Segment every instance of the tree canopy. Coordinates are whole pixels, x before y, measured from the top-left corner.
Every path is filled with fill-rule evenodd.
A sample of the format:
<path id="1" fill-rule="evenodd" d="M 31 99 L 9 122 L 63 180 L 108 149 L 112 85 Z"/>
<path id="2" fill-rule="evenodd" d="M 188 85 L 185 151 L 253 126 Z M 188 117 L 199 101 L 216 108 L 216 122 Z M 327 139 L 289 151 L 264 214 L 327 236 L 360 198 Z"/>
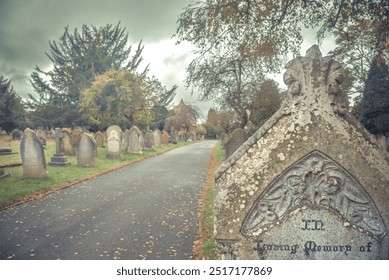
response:
<path id="1" fill-rule="evenodd" d="M 31 82 L 34 89 L 39 96 L 38 99 L 30 94 L 29 105 L 31 109 L 37 112 L 34 117 L 36 122 L 43 122 L 49 118 L 52 124 L 65 126 L 77 124 L 80 124 L 81 120 L 79 110 L 80 95 L 82 90 L 89 87 L 94 80 L 95 76 L 100 75 L 111 69 L 119 70 L 124 69 L 135 72 L 142 60 L 141 54 L 143 49 L 141 41 L 132 55 L 132 46 L 128 46 L 128 35 L 119 23 L 114 26 L 110 24 L 100 27 L 83 25 L 80 33 L 76 28 L 73 33 L 70 33 L 69 28 L 65 27 L 64 33 L 58 41 L 49 42 L 49 50 L 46 54 L 52 65 L 48 71 L 45 71 L 36 65 L 35 70 L 31 75 Z"/>
<path id="2" fill-rule="evenodd" d="M 361 105 L 361 113 L 360 120 L 367 130 L 374 134 L 385 134 L 389 132 L 389 72 L 388 65 L 384 64 L 378 62 L 378 57 L 372 61 Z"/>
<path id="3" fill-rule="evenodd" d="M 232 108 L 244 119 L 244 114 L 239 112 L 234 103 L 225 102 L 231 94 L 223 88 L 228 71 L 226 66 L 231 61 L 240 61 L 245 72 L 257 72 L 257 83 L 265 73 L 279 72 L 292 55 L 298 55 L 304 33 L 307 29 L 316 31 L 317 38 L 319 42 L 331 34 L 337 38 L 337 48 L 334 52 L 338 59 L 343 62 L 350 74 L 349 93 L 356 95 L 361 94 L 371 59 L 377 54 L 381 61 L 386 61 L 389 47 L 388 37 L 389 27 L 389 2 L 380 0 L 329 0 L 321 1 L 287 0 L 278 1 L 268 0 L 207 0 L 196 2 L 188 6 L 179 17 L 176 34 L 177 42 L 187 41 L 194 44 L 196 57 L 188 68 L 187 85 L 197 87 L 201 98 L 212 98 L 222 104 L 227 104 Z M 230 79 L 235 88 L 229 87 L 235 95 L 238 91 L 244 98 L 235 98 L 241 108 L 245 108 L 245 99 L 253 92 L 249 93 L 245 90 L 239 91 L 239 79 Z M 256 81 L 244 72 L 243 77 L 247 80 Z"/>
<path id="4" fill-rule="evenodd" d="M 162 86 L 161 83 L 154 78 L 149 78 L 144 75 L 134 73 L 129 70 L 109 70 L 103 74 L 95 77 L 95 80 L 90 87 L 83 90 L 81 95 L 80 106 L 83 116 L 83 120 L 91 126 L 96 126 L 101 130 L 105 129 L 112 124 L 116 124 L 122 127 L 130 127 L 135 125 L 141 128 L 147 128 L 155 119 L 155 108 L 168 105 L 174 97 L 176 86 L 169 90 Z"/>
<path id="5" fill-rule="evenodd" d="M 25 109 L 24 104 L 20 96 L 16 93 L 11 84 L 11 80 L 7 79 L 0 75 L 0 127 L 4 130 L 9 132 L 15 128 L 20 128 L 26 126 L 26 113 Z"/>

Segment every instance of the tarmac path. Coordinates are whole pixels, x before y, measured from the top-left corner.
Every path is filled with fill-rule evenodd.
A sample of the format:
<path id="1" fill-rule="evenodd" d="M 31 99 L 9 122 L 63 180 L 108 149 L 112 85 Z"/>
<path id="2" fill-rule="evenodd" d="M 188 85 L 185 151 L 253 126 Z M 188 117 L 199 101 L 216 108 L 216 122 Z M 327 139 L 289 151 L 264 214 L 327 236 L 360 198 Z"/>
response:
<path id="1" fill-rule="evenodd" d="M 172 150 L 159 156 L 151 158 L 48 195 L 39 200 L 32 201 L 0 212 L 0 259 L 46 260 L 59 259 L 85 259 L 89 260 L 108 259 L 163 259 L 168 260 L 181 259 L 190 259 L 197 231 L 197 209 L 203 186 L 207 178 L 210 155 L 217 141 L 203 141 Z"/>

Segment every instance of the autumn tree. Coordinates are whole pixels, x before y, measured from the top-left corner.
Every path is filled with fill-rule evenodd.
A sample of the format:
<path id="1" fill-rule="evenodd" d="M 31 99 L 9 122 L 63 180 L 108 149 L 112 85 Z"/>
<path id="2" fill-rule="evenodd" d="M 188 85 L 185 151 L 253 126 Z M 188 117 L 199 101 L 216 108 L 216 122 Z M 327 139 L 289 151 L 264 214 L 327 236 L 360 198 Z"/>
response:
<path id="1" fill-rule="evenodd" d="M 366 72 L 366 64 L 365 55 L 369 60 L 377 53 L 382 60 L 386 56 L 389 46 L 388 42 L 389 22 L 389 2 L 380 0 L 365 0 L 357 1 L 349 0 L 315 1 L 293 0 L 276 1 L 270 0 L 205 0 L 189 5 L 179 17 L 176 35 L 178 43 L 185 41 L 192 43 L 196 48 L 195 52 L 196 56 L 188 68 L 188 75 L 187 84 L 199 87 L 203 98 L 207 95 L 213 97 L 217 96 L 206 91 L 207 83 L 203 83 L 204 76 L 197 73 L 205 73 L 203 69 L 222 64 L 210 63 L 219 58 L 224 58 L 228 61 L 235 60 L 244 62 L 247 60 L 256 65 L 257 69 L 261 69 L 258 75 L 271 72 L 278 72 L 289 59 L 289 54 L 298 55 L 303 38 L 303 33 L 308 29 L 314 29 L 317 33 L 317 38 L 320 42 L 329 35 L 337 35 L 339 47 L 335 54 L 340 57 L 340 61 L 349 62 L 358 72 L 351 91 L 356 88 Z M 211 86 L 223 84 L 225 80 L 221 80 L 215 75 L 209 77 Z M 229 92 L 220 92 L 224 96 L 228 96 Z M 243 97 L 248 94 L 242 91 Z M 234 92 L 240 87 L 237 86 Z M 246 65 L 243 69 L 247 70 Z"/>
<path id="2" fill-rule="evenodd" d="M 90 87 L 83 90 L 81 95 L 80 106 L 84 123 L 94 126 L 101 130 L 105 129 L 112 124 L 116 124 L 122 127 L 129 127 L 136 125 L 141 128 L 146 128 L 153 121 L 155 116 L 153 110 L 157 104 L 163 105 L 171 101 L 176 87 L 168 90 L 164 87 L 154 78 L 149 78 L 144 75 L 137 74 L 127 70 L 109 70 L 103 74 L 95 77 L 95 80 Z"/>
<path id="3" fill-rule="evenodd" d="M 38 96 L 29 95 L 30 98 L 29 105 L 32 110 L 37 112 L 35 119 L 43 123 L 47 120 L 56 125 L 69 126 L 81 123 L 79 105 L 81 90 L 90 87 L 96 75 L 100 75 L 111 69 L 119 70 L 123 69 L 131 71 L 136 71 L 142 59 L 141 55 L 143 48 L 141 41 L 132 55 L 132 47 L 128 45 L 128 34 L 118 23 L 116 26 L 108 25 L 101 27 L 83 25 L 80 33 L 76 28 L 72 34 L 66 26 L 65 31 L 58 41 L 49 42 L 49 50 L 46 54 L 52 65 L 47 72 L 37 66 L 31 76 L 31 82 L 34 89 Z"/>
<path id="4" fill-rule="evenodd" d="M 22 128 L 26 126 L 26 113 L 25 109 L 24 104 L 20 96 L 16 93 L 11 84 L 11 80 L 7 79 L 0 75 L 0 127 L 4 130 L 9 132 L 15 128 Z"/>
<path id="5" fill-rule="evenodd" d="M 196 127 L 197 121 L 199 115 L 196 109 L 191 105 L 187 104 L 186 105 L 182 99 L 179 104 L 173 108 L 174 114 L 166 119 L 165 124 L 165 130 L 169 131 L 172 126 L 176 131 L 183 131 L 184 135 L 185 135 L 185 139 L 188 139 L 188 133 L 190 129 Z"/>

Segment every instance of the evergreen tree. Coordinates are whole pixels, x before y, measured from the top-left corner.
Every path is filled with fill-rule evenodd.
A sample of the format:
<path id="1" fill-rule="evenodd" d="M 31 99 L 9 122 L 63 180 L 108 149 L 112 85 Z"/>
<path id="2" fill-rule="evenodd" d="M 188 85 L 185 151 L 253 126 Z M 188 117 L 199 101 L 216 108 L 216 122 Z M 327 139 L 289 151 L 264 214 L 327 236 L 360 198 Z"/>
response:
<path id="1" fill-rule="evenodd" d="M 118 22 L 117 26 L 108 25 L 99 28 L 92 26 L 83 25 L 80 33 L 76 28 L 73 33 L 69 33 L 69 27 L 65 27 L 65 31 L 58 41 L 49 42 L 49 52 L 46 54 L 52 64 L 52 70 L 44 71 L 37 66 L 31 76 L 31 82 L 35 91 L 40 96 L 36 98 L 30 95 L 29 107 L 36 112 L 33 117 L 34 121 L 44 123 L 48 120 L 52 124 L 64 126 L 69 126 L 81 124 L 81 116 L 79 112 L 79 104 L 81 91 L 86 88 L 90 87 L 96 75 L 100 75 L 111 69 L 118 70 L 124 69 L 131 71 L 136 71 L 142 59 L 141 55 L 143 48 L 141 41 L 134 54 L 130 56 L 132 48 L 128 44 L 128 35 Z M 146 68 L 143 74 L 148 70 Z"/>
<path id="2" fill-rule="evenodd" d="M 369 71 L 367 80 L 361 105 L 361 113 L 360 120 L 364 127 L 372 133 L 375 134 L 385 134 L 389 132 L 389 76 L 388 65 L 382 63 L 378 63 L 377 58 L 373 60 Z"/>
<path id="3" fill-rule="evenodd" d="M 0 127 L 4 130 L 10 132 L 12 129 L 19 128 L 26 126 L 26 114 L 25 110 L 24 105 L 20 96 L 16 94 L 16 93 L 11 85 L 11 79 L 9 81 L 2 76 L 0 76 Z"/>

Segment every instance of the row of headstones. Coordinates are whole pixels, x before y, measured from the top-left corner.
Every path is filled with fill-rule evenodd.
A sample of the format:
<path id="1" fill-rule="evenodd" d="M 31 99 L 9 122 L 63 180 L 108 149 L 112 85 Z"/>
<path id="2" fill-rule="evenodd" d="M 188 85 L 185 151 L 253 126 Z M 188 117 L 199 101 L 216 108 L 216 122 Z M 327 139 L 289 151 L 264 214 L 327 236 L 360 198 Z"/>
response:
<path id="1" fill-rule="evenodd" d="M 92 167 L 96 165 L 97 150 L 98 142 L 105 141 L 102 133 L 96 133 L 95 137 L 88 133 L 72 134 L 67 130 L 57 128 L 55 133 L 56 145 L 56 152 L 51 158 L 49 165 L 56 166 L 70 166 L 65 153 L 77 156 L 77 166 L 86 167 Z M 135 126 L 123 133 L 119 126 L 114 125 L 107 128 L 107 158 L 114 159 L 121 158 L 123 137 L 125 140 L 126 153 L 141 153 L 142 149 L 149 150 L 168 144 L 170 142 L 177 144 L 176 135 L 173 129 L 170 136 L 165 130 L 162 134 L 159 130 L 153 131 L 148 131 L 145 135 Z M 23 178 L 39 178 L 47 176 L 47 169 L 43 143 L 35 132 L 28 128 L 24 132 L 21 139 L 20 148 L 23 170 Z"/>

